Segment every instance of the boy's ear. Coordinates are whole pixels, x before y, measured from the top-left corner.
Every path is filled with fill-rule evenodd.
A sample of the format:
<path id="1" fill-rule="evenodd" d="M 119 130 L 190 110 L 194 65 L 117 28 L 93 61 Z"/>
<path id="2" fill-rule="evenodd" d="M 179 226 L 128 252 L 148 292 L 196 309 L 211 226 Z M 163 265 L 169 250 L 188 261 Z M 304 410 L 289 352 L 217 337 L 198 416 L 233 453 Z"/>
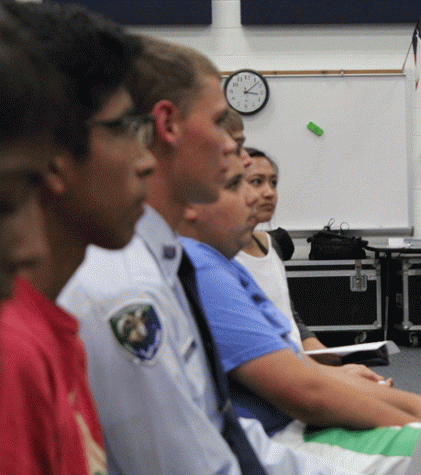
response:
<path id="1" fill-rule="evenodd" d="M 180 127 L 179 120 L 181 117 L 180 109 L 174 105 L 170 100 L 160 100 L 154 105 L 152 112 L 155 118 L 155 124 L 156 136 L 162 141 L 171 145 L 176 144 L 180 133 Z"/>
<path id="2" fill-rule="evenodd" d="M 66 188 L 66 179 L 70 171 L 70 165 L 69 161 L 71 158 L 66 156 L 66 154 L 60 153 L 53 158 L 48 165 L 48 171 L 45 177 L 44 182 L 46 187 L 53 193 L 57 195 L 61 195 L 65 192 Z"/>
<path id="3" fill-rule="evenodd" d="M 196 208 L 196 205 L 187 205 L 184 210 L 183 215 L 183 219 L 188 223 L 193 223 L 197 220 L 198 214 L 198 212 Z"/>

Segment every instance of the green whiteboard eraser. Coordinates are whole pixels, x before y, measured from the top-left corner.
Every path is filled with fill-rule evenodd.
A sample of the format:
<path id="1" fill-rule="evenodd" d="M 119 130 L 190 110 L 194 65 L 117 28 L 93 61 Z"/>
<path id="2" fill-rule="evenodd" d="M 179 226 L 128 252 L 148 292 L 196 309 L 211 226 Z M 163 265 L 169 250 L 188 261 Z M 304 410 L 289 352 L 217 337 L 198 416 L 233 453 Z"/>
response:
<path id="1" fill-rule="evenodd" d="M 323 134 L 323 130 L 312 122 L 309 122 L 308 126 L 307 124 L 307 128 L 316 134 L 320 136 Z"/>

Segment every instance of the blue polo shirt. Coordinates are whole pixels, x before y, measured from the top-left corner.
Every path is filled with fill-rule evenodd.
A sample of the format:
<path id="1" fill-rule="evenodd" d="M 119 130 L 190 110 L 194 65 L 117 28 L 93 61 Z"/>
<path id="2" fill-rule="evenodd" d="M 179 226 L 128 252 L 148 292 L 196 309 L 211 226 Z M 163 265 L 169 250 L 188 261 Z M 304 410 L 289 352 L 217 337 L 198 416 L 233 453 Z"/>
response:
<path id="1" fill-rule="evenodd" d="M 298 353 L 298 348 L 289 338 L 290 325 L 287 317 L 280 312 L 259 287 L 247 270 L 234 260 L 229 261 L 215 249 L 201 242 L 188 238 L 183 238 L 182 243 L 196 269 L 197 285 L 203 308 L 219 351 L 224 368 L 227 373 L 248 361 L 272 352 L 288 349 Z M 230 379 L 230 384 L 233 403 L 238 414 L 243 417 L 256 418 L 261 421 L 266 431 L 270 434 L 278 431 L 292 421 L 291 417 L 265 401 L 240 384 Z"/>

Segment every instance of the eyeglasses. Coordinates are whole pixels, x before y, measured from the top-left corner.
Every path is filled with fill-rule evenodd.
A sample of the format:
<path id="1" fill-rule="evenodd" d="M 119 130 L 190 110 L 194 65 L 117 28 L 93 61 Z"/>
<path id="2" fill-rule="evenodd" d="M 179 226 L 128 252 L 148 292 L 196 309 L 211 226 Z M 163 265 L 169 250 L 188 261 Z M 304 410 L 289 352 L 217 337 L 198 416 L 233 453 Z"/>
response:
<path id="1" fill-rule="evenodd" d="M 132 115 L 127 115 L 115 120 L 99 120 L 91 119 L 85 122 L 89 126 L 99 126 L 107 128 L 115 134 L 128 135 L 138 140 L 140 144 L 146 148 L 152 147 L 155 135 L 155 119 L 153 115 L 149 114 L 134 114 Z"/>

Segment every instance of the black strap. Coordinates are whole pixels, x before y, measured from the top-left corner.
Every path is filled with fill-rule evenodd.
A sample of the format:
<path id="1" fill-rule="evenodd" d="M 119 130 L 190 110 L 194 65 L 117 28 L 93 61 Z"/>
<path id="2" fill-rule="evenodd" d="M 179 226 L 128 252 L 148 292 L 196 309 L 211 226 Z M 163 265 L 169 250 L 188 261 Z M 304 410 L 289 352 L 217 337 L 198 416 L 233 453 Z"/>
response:
<path id="1" fill-rule="evenodd" d="M 286 231 L 281 228 L 275 229 L 277 230 L 267 232 L 268 236 L 271 241 L 272 246 L 278 255 L 281 260 L 288 260 L 292 255 L 294 251 L 294 245 L 289 235 Z M 268 255 L 268 250 L 260 240 L 253 233 L 252 237 L 255 242 L 265 255 Z M 286 259 L 284 255 L 286 249 Z"/>
<path id="2" fill-rule="evenodd" d="M 252 233 L 252 237 L 253 239 L 256 243 L 262 252 L 266 255 L 268 254 L 268 250 L 258 238 L 253 234 Z"/>
<path id="3" fill-rule="evenodd" d="M 219 400 L 219 410 L 223 413 L 224 421 L 224 429 L 222 434 L 230 446 L 234 454 L 236 455 L 242 471 L 243 475 L 265 475 L 265 472 L 245 435 L 231 404 L 227 380 L 209 328 L 202 310 L 196 283 L 195 269 L 184 250 L 178 274 L 179 278 L 182 284 L 191 307 L 202 337 L 205 349 L 215 383 L 216 388 Z"/>

